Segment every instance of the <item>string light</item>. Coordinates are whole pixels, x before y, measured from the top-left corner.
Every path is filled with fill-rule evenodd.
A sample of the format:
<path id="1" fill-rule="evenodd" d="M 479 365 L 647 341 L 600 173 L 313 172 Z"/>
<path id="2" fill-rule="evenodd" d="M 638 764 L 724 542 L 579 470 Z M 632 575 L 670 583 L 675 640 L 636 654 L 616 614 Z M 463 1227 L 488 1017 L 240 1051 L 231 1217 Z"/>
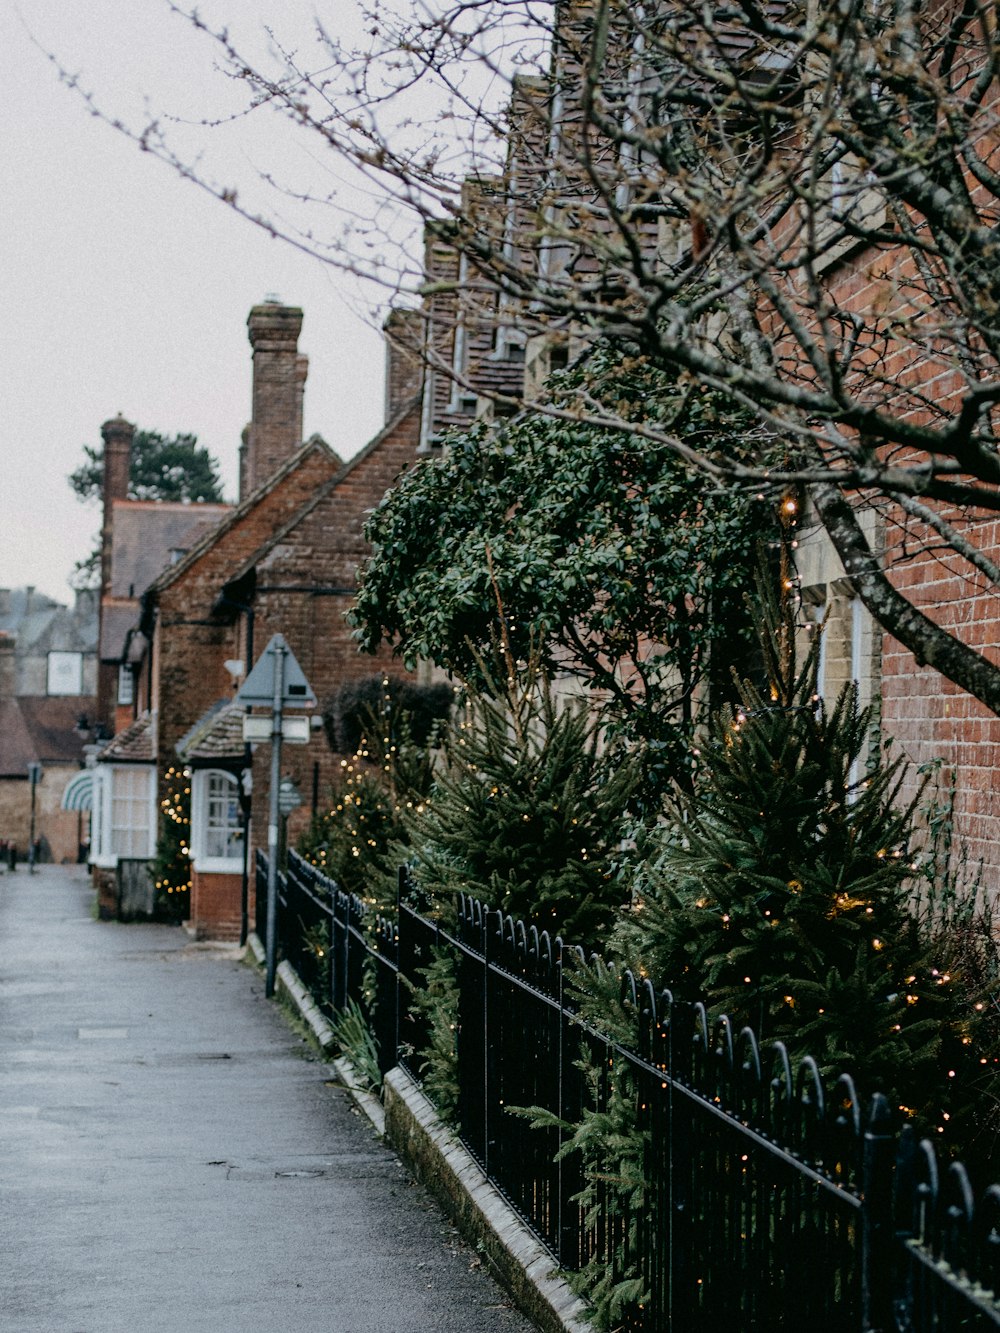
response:
<path id="1" fill-rule="evenodd" d="M 190 864 L 190 847 L 187 836 L 190 825 L 190 768 L 169 766 L 164 775 L 166 794 L 160 803 L 163 820 L 163 832 L 158 849 L 158 860 L 163 872 L 154 880 L 154 888 L 169 895 L 186 893 L 191 889 Z"/>

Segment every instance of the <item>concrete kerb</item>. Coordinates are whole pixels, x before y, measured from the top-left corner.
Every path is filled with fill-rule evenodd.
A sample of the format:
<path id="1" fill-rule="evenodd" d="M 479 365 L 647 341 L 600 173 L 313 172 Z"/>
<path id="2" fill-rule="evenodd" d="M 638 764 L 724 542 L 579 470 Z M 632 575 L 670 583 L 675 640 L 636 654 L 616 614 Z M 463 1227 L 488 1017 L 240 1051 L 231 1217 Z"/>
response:
<path id="1" fill-rule="evenodd" d="M 332 1028 L 291 965 L 286 960 L 277 966 L 275 978 L 277 991 L 284 994 L 291 1002 L 309 1027 L 322 1053 L 328 1054 L 336 1042 Z M 264 966 L 266 958 L 265 948 L 256 933 L 252 932 L 247 937 L 247 947 L 257 965 Z"/>
<path id="2" fill-rule="evenodd" d="M 361 1085 L 349 1060 L 342 1056 L 332 1062 L 340 1080 L 381 1137 L 397 1152 L 417 1179 L 428 1188 L 465 1236 L 483 1254 L 523 1311 L 546 1333 L 594 1333 L 583 1303 L 555 1271 L 553 1259 L 490 1182 L 454 1133 L 439 1119 L 432 1105 L 402 1068 L 391 1069 L 384 1081 L 384 1105 Z M 322 1051 L 327 1054 L 335 1043 L 333 1031 L 287 960 L 278 966 L 275 979 L 311 1029 Z M 264 950 L 257 935 L 248 936 L 249 949 L 258 963 L 264 962 Z"/>
<path id="3" fill-rule="evenodd" d="M 585 1306 L 556 1272 L 553 1259 L 494 1187 L 456 1136 L 441 1122 L 429 1101 L 400 1067 L 388 1072 L 384 1085 L 386 1138 L 415 1175 L 434 1195 L 465 1236 L 486 1256 L 495 1272 L 514 1297 L 519 1307 L 546 1333 L 594 1333 L 587 1319 Z"/>

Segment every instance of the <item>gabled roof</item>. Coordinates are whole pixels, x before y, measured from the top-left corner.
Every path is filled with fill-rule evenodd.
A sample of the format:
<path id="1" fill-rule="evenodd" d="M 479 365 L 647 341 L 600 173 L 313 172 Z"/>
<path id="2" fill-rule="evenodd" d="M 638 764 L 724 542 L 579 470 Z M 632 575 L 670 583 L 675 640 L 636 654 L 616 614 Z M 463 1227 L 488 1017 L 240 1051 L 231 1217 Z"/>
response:
<path id="1" fill-rule="evenodd" d="M 97 633 L 97 594 L 85 590 L 77 593 L 75 605 L 68 607 L 33 589 L 24 588 L 4 589 L 0 590 L 0 632 L 8 632 L 16 636 L 18 657 L 53 650 L 91 652 L 95 648 Z"/>
<path id="2" fill-rule="evenodd" d="M 110 596 L 114 598 L 137 598 L 167 568 L 177 552 L 186 552 L 211 533 L 232 509 L 232 505 L 217 503 L 192 503 L 153 501 L 118 500 L 113 503 L 113 522 Z"/>
<path id="3" fill-rule="evenodd" d="M 0 701 L 0 778 L 27 778 L 27 765 L 38 760 L 18 699 L 5 699 Z"/>
<path id="4" fill-rule="evenodd" d="M 154 718 L 152 713 L 146 712 L 109 742 L 97 756 L 97 762 L 130 763 L 151 763 L 155 761 L 154 740 Z"/>
<path id="5" fill-rule="evenodd" d="M 140 607 L 134 600 L 119 604 L 105 604 L 102 609 L 99 654 L 101 662 L 118 662 L 122 660 L 125 652 L 125 643 L 130 631 L 137 631 L 140 621 Z"/>
<path id="6" fill-rule="evenodd" d="M 246 751 L 242 727 L 246 709 L 232 700 L 220 700 L 213 705 L 176 744 L 177 754 L 186 762 L 198 764 L 212 763 L 243 764 Z"/>
<path id="7" fill-rule="evenodd" d="M 314 435 L 279 469 L 260 487 L 234 508 L 208 533 L 200 540 L 175 564 L 167 568 L 151 583 L 146 591 L 151 594 L 157 594 L 170 586 L 185 573 L 218 541 L 252 511 L 262 498 L 273 491 L 292 473 L 296 470 L 310 453 L 318 450 L 327 453 L 336 465 L 341 462 L 338 457 L 319 435 Z"/>
<path id="8" fill-rule="evenodd" d="M 228 588 L 244 579 L 271 550 L 278 545 L 333 491 L 359 466 L 396 430 L 409 414 L 419 409 L 421 398 L 418 393 L 404 404 L 370 441 L 326 482 L 317 488 L 313 496 L 300 507 L 283 526 L 277 529 L 238 567 L 232 572 L 226 582 Z"/>
<path id="9" fill-rule="evenodd" d="M 38 760 L 43 763 L 76 763 L 83 761 L 85 736 L 75 729 L 82 714 L 92 714 L 95 701 L 93 696 L 20 697 L 19 703 L 35 746 Z"/>
<path id="10" fill-rule="evenodd" d="M 91 696 L 39 696 L 0 700 L 0 778 L 27 778 L 27 764 L 36 762 L 44 765 L 77 764 L 83 761 L 85 737 L 75 729 L 81 714 L 93 712 L 94 701 Z"/>

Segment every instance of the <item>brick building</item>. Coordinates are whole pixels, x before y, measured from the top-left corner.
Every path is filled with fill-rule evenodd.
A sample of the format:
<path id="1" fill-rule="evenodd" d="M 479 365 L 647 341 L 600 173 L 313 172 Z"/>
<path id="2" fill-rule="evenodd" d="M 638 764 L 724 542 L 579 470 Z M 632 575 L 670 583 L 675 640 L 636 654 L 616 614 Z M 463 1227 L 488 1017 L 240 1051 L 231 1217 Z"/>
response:
<path id="1" fill-rule="evenodd" d="M 104 915 L 112 915 L 122 905 L 123 874 L 129 883 L 126 897 L 138 913 L 152 907 L 146 867 L 156 845 L 157 812 L 155 802 L 154 747 L 148 718 L 141 715 L 139 699 L 146 682 L 140 677 L 148 662 L 146 641 L 141 628 L 141 594 L 162 569 L 180 560 L 188 549 L 232 510 L 227 504 L 129 500 L 128 493 L 134 425 L 119 415 L 103 423 L 104 467 L 96 702 L 92 738 L 98 741 L 113 738 L 101 750 L 92 771 L 90 860 Z"/>
<path id="2" fill-rule="evenodd" d="M 152 839 L 178 773 L 191 783 L 191 927 L 198 936 L 238 938 L 244 910 L 253 910 L 244 878 L 245 819 L 252 804 L 251 842 L 266 846 L 262 801 L 248 800 L 250 790 L 266 793 L 269 746 L 244 747 L 241 712 L 232 705 L 240 681 L 275 632 L 284 636 L 322 702 L 346 681 L 371 675 L 381 664 L 359 654 L 343 619 L 356 587 L 357 567 L 367 551 L 361 531 L 367 514 L 421 450 L 419 339 L 424 335 L 421 316 L 397 311 L 387 322 L 387 425 L 345 465 L 320 437 L 301 442 L 302 405 L 307 366 L 297 347 L 303 312 L 268 302 L 251 310 L 247 325 L 253 353 L 253 416 L 240 449 L 240 502 L 199 533 L 143 586 L 130 624 L 123 614 L 112 640 L 135 685 L 129 725 L 101 755 L 101 803 L 105 821 L 94 861 L 104 913 L 113 912 L 121 877 L 108 818 L 116 783 L 128 790 L 138 834 Z M 312 793 L 325 794 L 339 767 L 317 718 L 309 746 L 284 748 L 285 767 L 307 799 L 292 825 L 291 837 L 311 813 Z M 112 531 L 120 522 L 119 508 L 113 506 Z"/>
<path id="3" fill-rule="evenodd" d="M 623 338 L 648 331 L 675 292 L 670 279 L 704 254 L 706 290 L 712 287 L 712 227 L 719 227 L 719 266 L 727 261 L 726 225 L 740 230 L 739 219 L 704 215 L 695 192 L 672 194 L 665 145 L 685 122 L 684 70 L 698 87 L 698 59 L 711 60 L 693 41 L 690 67 L 656 49 L 655 22 L 624 7 L 604 12 L 597 89 L 589 89 L 608 123 L 620 117 L 621 138 L 604 140 L 599 119 L 589 124 L 581 93 L 592 50 L 594 6 L 587 0 L 570 0 L 554 12 L 549 76 L 514 80 L 506 177 L 486 191 L 506 218 L 502 248 L 491 244 L 490 223 L 477 214 L 484 192 L 469 192 L 455 226 L 469 258 L 446 257 L 448 236 L 439 228 L 433 261 L 462 287 L 463 272 L 476 271 L 475 295 L 440 308 L 457 332 L 451 342 L 432 342 L 439 368 L 449 361 L 458 384 L 488 284 L 499 274 L 515 297 L 496 299 L 495 322 L 527 327 L 525 398 L 541 392 L 547 373 L 593 342 L 595 328 L 618 329 Z M 919 242 L 906 251 L 876 174 L 846 152 L 824 178 L 829 207 L 817 223 L 817 253 L 807 266 L 796 248 L 804 215 L 794 208 L 771 231 L 763 230 L 757 268 L 749 261 L 744 283 L 737 285 L 735 262 L 724 283 L 764 292 L 752 275 L 766 275 L 781 292 L 755 312 L 792 387 L 812 382 L 806 355 L 782 323 L 780 300 L 806 326 L 822 305 L 829 328 L 862 330 L 873 344 L 886 338 L 876 372 L 856 392 L 859 403 L 878 403 L 899 420 L 923 424 L 936 412 L 960 434 L 957 412 L 965 371 L 972 391 L 992 392 L 991 361 L 949 355 L 962 301 L 953 297 L 940 320 L 939 337 L 905 332 L 946 288 L 922 276 Z M 901 799 L 916 792 L 920 768 L 940 763 L 955 779 L 955 832 L 992 893 L 1000 891 L 1000 813 L 994 793 L 1000 753 L 1000 717 L 911 652 L 875 622 L 814 514 L 804 514 L 797 554 L 803 621 L 825 624 L 821 652 L 821 687 L 831 697 L 849 680 L 857 681 L 862 702 L 875 704 L 879 728 L 872 743 L 888 742 L 913 765 Z M 1000 611 L 995 570 L 1000 566 L 1000 525 L 994 513 L 939 505 L 935 516 L 985 559 L 980 569 L 954 554 L 947 538 L 885 500 L 873 505 L 863 490 L 851 495 L 876 564 L 919 613 L 1000 666 Z M 781 42 L 769 48 L 739 15 L 714 11 L 706 48 L 716 43 L 735 74 L 749 67 L 748 86 L 772 76 Z M 702 328 L 680 324 L 691 343 L 711 347 L 742 335 L 715 309 Z M 975 176 L 971 151 L 965 181 L 987 232 L 996 210 L 996 191 Z M 985 100 L 983 159 L 995 157 L 995 86 Z M 670 79 L 647 62 L 646 49 L 673 69 L 680 95 L 670 107 Z M 643 101 L 654 85 L 664 103 L 654 112 Z M 686 16 L 680 31 L 699 34 L 699 18 Z M 638 128 L 648 109 L 652 128 L 644 141 Z M 589 315 L 583 338 L 573 302 Z M 765 186 L 747 181 L 744 203 Z M 902 467 L 906 450 L 897 447 L 892 459 Z M 436 401 L 443 406 L 444 390 L 435 382 Z M 951 13 L 933 4 L 927 14 Z"/>

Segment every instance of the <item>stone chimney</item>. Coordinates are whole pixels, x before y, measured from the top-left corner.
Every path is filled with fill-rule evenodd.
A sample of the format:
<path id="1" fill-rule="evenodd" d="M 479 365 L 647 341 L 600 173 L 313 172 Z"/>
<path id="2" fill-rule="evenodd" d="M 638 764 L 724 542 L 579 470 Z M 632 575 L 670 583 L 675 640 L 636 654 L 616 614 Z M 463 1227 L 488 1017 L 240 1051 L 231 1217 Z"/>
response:
<path id="1" fill-rule="evenodd" d="M 424 372 L 422 353 L 424 330 L 424 316 L 416 309 L 398 308 L 390 311 L 383 325 L 385 344 L 385 421 L 391 420 L 404 404 L 418 392 L 422 384 Z"/>
<path id="2" fill-rule="evenodd" d="M 253 351 L 252 417 L 247 432 L 241 460 L 241 500 L 258 488 L 296 452 L 302 443 L 303 398 L 309 360 L 298 353 L 297 344 L 303 317 L 302 309 L 285 306 L 275 301 L 267 301 L 251 309 L 247 322 L 249 338 Z"/>
<path id="3" fill-rule="evenodd" d="M 136 427 L 120 415 L 103 423 L 101 432 L 104 444 L 103 505 L 103 515 L 101 545 L 101 594 L 110 594 L 112 537 L 113 501 L 127 498 L 128 493 L 132 444 Z"/>

